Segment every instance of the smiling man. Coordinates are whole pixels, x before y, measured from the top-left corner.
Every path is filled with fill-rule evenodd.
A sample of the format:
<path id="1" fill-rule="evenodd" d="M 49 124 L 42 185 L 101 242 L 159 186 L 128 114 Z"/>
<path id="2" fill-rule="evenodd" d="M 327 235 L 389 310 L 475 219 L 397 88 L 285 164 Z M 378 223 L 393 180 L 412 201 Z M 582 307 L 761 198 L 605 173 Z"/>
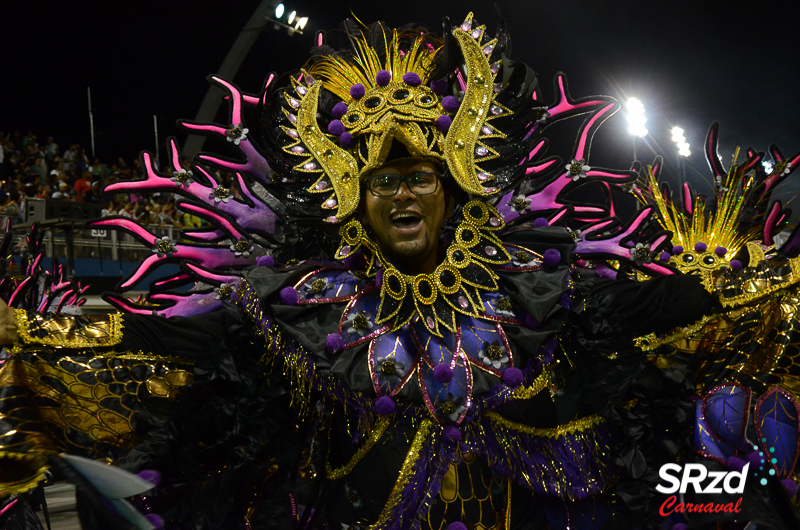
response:
<path id="1" fill-rule="evenodd" d="M 450 198 L 446 191 L 440 164 L 434 161 L 409 158 L 402 158 L 388 163 L 375 170 L 366 178 L 361 207 L 361 221 L 371 232 L 387 259 L 407 274 L 430 273 L 435 269 L 439 259 L 440 233 Z"/>

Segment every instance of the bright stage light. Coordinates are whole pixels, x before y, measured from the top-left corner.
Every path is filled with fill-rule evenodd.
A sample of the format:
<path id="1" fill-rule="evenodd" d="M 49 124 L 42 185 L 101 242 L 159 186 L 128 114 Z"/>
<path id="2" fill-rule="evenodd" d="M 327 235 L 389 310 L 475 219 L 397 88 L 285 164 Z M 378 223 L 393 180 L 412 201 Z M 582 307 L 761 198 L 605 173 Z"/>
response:
<path id="1" fill-rule="evenodd" d="M 644 115 L 644 106 L 637 98 L 629 98 L 626 105 L 628 112 L 627 119 L 629 126 L 629 133 L 635 136 L 642 137 L 647 135 L 648 131 L 645 125 L 647 121 Z"/>
<path id="2" fill-rule="evenodd" d="M 285 11 L 284 5 L 280 2 L 275 8 L 275 15 L 276 19 L 280 19 L 283 15 Z"/>
<path id="3" fill-rule="evenodd" d="M 297 22 L 295 26 L 295 29 L 300 30 L 302 31 L 305 27 L 308 21 L 308 17 L 302 17 L 297 19 Z"/>
<path id="4" fill-rule="evenodd" d="M 671 136 L 672 141 L 676 144 L 678 148 L 678 152 L 680 156 L 687 157 L 691 155 L 690 147 L 684 135 L 684 129 L 676 126 L 671 129 L 672 137 Z"/>
<path id="5" fill-rule="evenodd" d="M 288 23 L 290 26 L 293 22 L 296 16 L 296 11 L 292 11 L 289 15 L 288 22 Z"/>

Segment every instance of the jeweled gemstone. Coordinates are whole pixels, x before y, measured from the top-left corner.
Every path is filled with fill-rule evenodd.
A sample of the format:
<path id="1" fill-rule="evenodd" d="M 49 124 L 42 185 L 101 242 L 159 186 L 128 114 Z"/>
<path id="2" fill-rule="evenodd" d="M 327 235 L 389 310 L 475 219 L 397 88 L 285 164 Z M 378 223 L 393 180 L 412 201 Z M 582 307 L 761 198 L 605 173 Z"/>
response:
<path id="1" fill-rule="evenodd" d="M 404 89 L 400 89 L 395 91 L 392 95 L 393 98 L 397 101 L 401 101 L 406 99 L 410 96 L 410 92 L 408 90 Z"/>
<path id="2" fill-rule="evenodd" d="M 300 106 L 300 102 L 297 99 L 291 98 L 289 99 L 289 103 L 292 107 L 297 108 Z"/>
<path id="3" fill-rule="evenodd" d="M 293 146 L 291 149 L 292 152 L 297 153 L 303 153 L 305 150 L 302 146 L 298 145 L 297 146 Z"/>
<path id="4" fill-rule="evenodd" d="M 518 198 L 520 199 L 516 199 L 512 202 L 512 206 L 515 210 L 520 211 L 526 210 L 528 208 L 528 204 L 527 200 L 523 198 Z"/>
<path id="5" fill-rule="evenodd" d="M 447 401 L 441 404 L 440 410 L 443 415 L 449 416 L 455 413 L 457 409 L 456 405 L 449 401 Z"/>
<path id="6" fill-rule="evenodd" d="M 502 83 L 495 83 L 493 86 L 493 91 L 496 93 L 498 93 L 502 91 L 503 87 Z"/>
<path id="7" fill-rule="evenodd" d="M 324 279 L 318 278 L 311 283 L 311 290 L 315 293 L 320 293 L 326 290 L 327 283 Z"/>
<path id="8" fill-rule="evenodd" d="M 478 156 L 483 156 L 487 155 L 489 151 L 486 147 L 480 145 L 476 147 L 475 151 Z"/>
<path id="9" fill-rule="evenodd" d="M 327 188 L 328 187 L 328 183 L 325 181 L 321 181 L 316 184 L 315 189 L 319 190 L 323 190 Z"/>
<path id="10" fill-rule="evenodd" d="M 489 256 L 492 257 L 496 255 L 497 253 L 497 249 L 493 246 L 489 245 L 484 248 L 485 253 Z"/>
<path id="11" fill-rule="evenodd" d="M 427 299 L 432 296 L 432 288 L 431 284 L 427 281 L 420 281 L 418 285 L 418 289 L 419 293 L 423 298 Z"/>
<path id="12" fill-rule="evenodd" d="M 302 86 L 298 86 L 296 89 L 296 92 L 300 95 L 304 95 L 307 93 L 307 89 L 306 88 Z"/>
<path id="13" fill-rule="evenodd" d="M 335 207 L 337 203 L 335 199 L 332 198 L 325 201 L 324 205 L 329 208 Z"/>
<path id="14" fill-rule="evenodd" d="M 378 107 L 381 103 L 382 102 L 381 98 L 377 97 L 370 97 L 364 102 L 364 106 L 368 109 L 374 109 Z"/>
<path id="15" fill-rule="evenodd" d="M 423 104 L 425 105 L 430 104 L 433 100 L 430 96 L 426 95 L 424 96 L 422 96 L 419 101 Z"/>
<path id="16" fill-rule="evenodd" d="M 287 118 L 288 116 L 289 121 L 296 124 L 297 123 L 297 119 L 296 115 L 292 114 L 288 114 Z"/>
<path id="17" fill-rule="evenodd" d="M 435 327 L 435 323 L 432 317 L 428 316 L 426 318 L 426 323 L 429 329 L 434 329 Z"/>
<path id="18" fill-rule="evenodd" d="M 471 36 L 476 39 L 480 37 L 481 33 L 481 29 L 477 28 L 472 31 Z"/>
<path id="19" fill-rule="evenodd" d="M 484 135 L 488 135 L 493 133 L 493 130 L 488 126 L 483 126 L 481 129 L 481 131 Z"/>
<path id="20" fill-rule="evenodd" d="M 492 360 L 499 360 L 502 356 L 502 351 L 500 347 L 495 345 L 489 345 L 485 351 L 488 358 Z"/>
<path id="21" fill-rule="evenodd" d="M 286 131 L 287 135 L 288 135 L 293 138 L 298 138 L 299 135 L 296 130 L 292 129 L 287 129 Z"/>
<path id="22" fill-rule="evenodd" d="M 340 255 L 344 256 L 350 253 L 352 249 L 351 246 L 347 245 L 344 245 L 340 250 Z"/>
<path id="23" fill-rule="evenodd" d="M 396 374 L 396 365 L 394 361 L 386 359 L 381 362 L 380 371 L 382 375 L 387 376 L 391 376 Z"/>
<path id="24" fill-rule="evenodd" d="M 458 263 L 462 262 L 464 259 L 464 253 L 460 250 L 456 250 L 452 255 L 453 259 Z"/>
<path id="25" fill-rule="evenodd" d="M 497 308 L 503 311 L 509 311 L 512 309 L 513 305 L 509 298 L 503 298 L 499 300 L 497 304 Z"/>
<path id="26" fill-rule="evenodd" d="M 353 322 L 353 327 L 357 330 L 363 329 L 367 329 L 369 321 L 367 317 L 363 312 L 359 312 L 359 314 L 353 319 L 352 324 Z"/>
<path id="27" fill-rule="evenodd" d="M 494 49 L 494 46 L 490 44 L 483 48 L 483 53 L 486 55 L 491 55 Z"/>
<path id="28" fill-rule="evenodd" d="M 461 25 L 461 29 L 466 32 L 470 30 L 471 28 L 471 23 L 470 21 L 466 21 Z"/>
<path id="29" fill-rule="evenodd" d="M 499 60 L 491 65 L 490 70 L 493 74 L 496 74 L 499 70 L 501 66 L 501 62 Z"/>
<path id="30" fill-rule="evenodd" d="M 490 217 L 489 224 L 493 227 L 497 227 L 501 226 L 502 223 L 500 219 L 496 217 L 492 217 L 491 219 Z"/>
<path id="31" fill-rule="evenodd" d="M 466 309 L 469 307 L 469 303 L 467 299 L 462 295 L 458 297 L 458 301 L 459 305 L 462 309 Z"/>
<path id="32" fill-rule="evenodd" d="M 456 280 L 456 278 L 452 271 L 446 270 L 441 273 L 440 278 L 440 283 L 447 288 L 454 287 Z"/>
<path id="33" fill-rule="evenodd" d="M 713 256 L 708 255 L 703 258 L 703 262 L 708 265 L 713 265 L 715 262 L 715 260 Z"/>
<path id="34" fill-rule="evenodd" d="M 484 181 L 489 180 L 490 176 L 489 174 L 485 172 L 482 172 L 477 174 L 477 176 L 480 181 Z"/>
<path id="35" fill-rule="evenodd" d="M 317 169 L 317 166 L 315 162 L 307 162 L 307 163 L 303 165 L 303 169 L 307 170 L 308 171 L 312 171 Z"/>
<path id="36" fill-rule="evenodd" d="M 490 112 L 494 115 L 498 115 L 503 113 L 503 109 L 500 107 L 496 105 L 492 105 L 490 108 Z"/>

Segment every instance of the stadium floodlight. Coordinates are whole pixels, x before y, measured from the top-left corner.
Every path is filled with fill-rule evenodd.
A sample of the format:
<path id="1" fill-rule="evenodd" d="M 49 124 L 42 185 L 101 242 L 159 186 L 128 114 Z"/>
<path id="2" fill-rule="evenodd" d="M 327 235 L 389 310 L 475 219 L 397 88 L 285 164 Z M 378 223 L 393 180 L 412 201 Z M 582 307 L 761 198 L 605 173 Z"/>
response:
<path id="1" fill-rule="evenodd" d="M 643 137 L 647 135 L 648 131 L 645 125 L 647 121 L 644 114 L 644 106 L 637 98 L 629 98 L 626 105 L 628 114 L 627 119 L 629 126 L 629 133 L 638 137 Z"/>
<path id="2" fill-rule="evenodd" d="M 300 17 L 302 18 L 298 18 L 295 27 L 296 30 L 300 30 L 302 31 L 305 27 L 308 21 L 308 17 Z"/>
<path id="3" fill-rule="evenodd" d="M 290 25 L 294 22 L 294 18 L 295 19 L 297 14 L 296 11 L 292 11 L 289 15 L 287 23 Z"/>
<path id="4" fill-rule="evenodd" d="M 672 141 L 676 144 L 678 148 L 678 152 L 680 156 L 687 157 L 691 155 L 690 147 L 684 135 L 685 130 L 677 126 L 672 128 L 671 132 L 672 134 Z"/>
<path id="5" fill-rule="evenodd" d="M 284 3 L 280 3 L 276 5 L 275 10 L 275 15 L 276 19 L 280 19 L 283 15 L 285 11 Z"/>

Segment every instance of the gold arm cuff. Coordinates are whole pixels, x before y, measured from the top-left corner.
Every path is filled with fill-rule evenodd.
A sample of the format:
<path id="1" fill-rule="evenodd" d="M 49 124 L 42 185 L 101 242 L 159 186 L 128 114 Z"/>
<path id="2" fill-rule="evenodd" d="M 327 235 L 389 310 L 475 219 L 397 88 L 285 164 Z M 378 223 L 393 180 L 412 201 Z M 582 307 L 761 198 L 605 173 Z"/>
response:
<path id="1" fill-rule="evenodd" d="M 38 344 L 62 348 L 70 348 L 75 349 L 113 346 L 122 342 L 122 313 L 116 313 L 97 315 L 86 315 L 75 317 L 58 314 L 36 313 L 23 310 L 15 309 L 15 317 L 17 324 L 17 332 L 22 341 L 26 344 Z"/>

